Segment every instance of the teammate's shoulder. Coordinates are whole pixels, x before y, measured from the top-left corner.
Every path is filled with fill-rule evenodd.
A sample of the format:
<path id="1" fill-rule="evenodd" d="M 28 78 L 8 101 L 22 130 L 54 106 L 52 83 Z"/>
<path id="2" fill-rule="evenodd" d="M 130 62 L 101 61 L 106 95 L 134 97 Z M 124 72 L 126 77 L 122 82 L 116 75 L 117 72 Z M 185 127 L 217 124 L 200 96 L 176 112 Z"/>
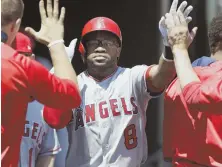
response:
<path id="1" fill-rule="evenodd" d="M 222 73 L 222 61 L 215 61 L 215 62 L 210 64 L 210 65 L 204 67 L 198 66 L 199 67 L 194 67 L 195 72 L 196 72 L 199 77 L 206 77 L 210 76 L 209 77 L 213 75 L 214 74 L 218 73 Z"/>
<path id="2" fill-rule="evenodd" d="M 25 66 L 30 65 L 30 62 L 36 62 L 27 57 L 23 55 L 18 53 L 16 50 L 11 47 L 7 45 L 2 43 L 1 47 L 2 51 L 2 56 L 0 57 L 4 60 L 8 61 L 10 63 L 14 65 L 12 66 L 16 66 L 16 64 L 19 65 L 17 64 L 21 65 L 21 67 Z"/>
<path id="3" fill-rule="evenodd" d="M 13 56 L 18 54 L 18 52 L 11 47 L 3 43 L 1 43 L 1 51 L 2 55 L 1 58 L 6 59 L 12 58 Z"/>
<path id="4" fill-rule="evenodd" d="M 4 43 L 1 43 L 1 47 L 2 51 L 16 52 L 16 50 L 10 46 Z"/>
<path id="5" fill-rule="evenodd" d="M 2 53 L 2 58 L 8 59 L 12 61 L 14 60 L 16 62 L 22 62 L 26 60 L 28 61 L 32 60 L 23 55 L 18 53 L 16 50 L 11 47 L 7 45 L 2 43 L 1 47 L 2 51 L 3 55 Z"/>
<path id="6" fill-rule="evenodd" d="M 215 63 L 210 64 L 210 68 L 211 66 L 212 68 L 222 70 L 222 60 L 218 60 L 218 61 L 213 62 Z"/>

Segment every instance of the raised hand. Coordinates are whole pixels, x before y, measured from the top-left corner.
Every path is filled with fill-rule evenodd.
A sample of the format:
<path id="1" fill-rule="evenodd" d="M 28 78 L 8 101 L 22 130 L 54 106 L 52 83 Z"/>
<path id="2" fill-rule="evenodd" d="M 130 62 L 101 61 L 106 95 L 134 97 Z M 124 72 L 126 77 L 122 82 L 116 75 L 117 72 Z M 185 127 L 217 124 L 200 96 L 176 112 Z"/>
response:
<path id="1" fill-rule="evenodd" d="M 39 42 L 43 44 L 47 45 L 51 42 L 57 40 L 63 39 L 64 37 L 64 23 L 65 13 L 65 9 L 66 8 L 62 7 L 60 15 L 59 14 L 59 0 L 54 0 L 54 4 L 52 8 L 52 0 L 47 0 L 47 7 L 45 10 L 44 4 L 44 0 L 40 0 L 39 5 L 39 10 L 41 18 L 41 27 L 38 33 L 33 28 L 29 27 L 28 26 L 25 30 Z"/>
<path id="2" fill-rule="evenodd" d="M 187 23 L 191 22 L 192 21 L 192 17 L 189 16 L 190 12 L 194 9 L 193 8 L 191 5 L 187 7 L 187 5 L 188 5 L 186 1 L 183 1 L 177 9 L 178 4 L 178 0 L 174 0 L 172 3 L 169 13 L 176 13 L 180 11 L 182 12 L 185 18 Z M 159 29 L 161 33 L 163 40 L 163 42 L 165 46 L 169 46 L 168 40 L 168 36 L 166 28 L 165 19 L 165 18 L 166 17 L 162 16 L 159 22 Z M 192 36 L 190 36 L 189 39 L 189 44 L 192 43 L 194 37 Z"/>
<path id="3" fill-rule="evenodd" d="M 188 24 L 184 15 L 181 10 L 177 12 L 168 13 L 164 16 L 166 17 L 165 22 L 167 30 L 168 36 L 168 41 L 171 48 L 177 47 L 187 49 L 189 46 L 189 42 L 190 36 L 194 36 L 193 37 L 196 35 L 197 27 L 195 27 L 192 29 L 192 33 L 189 33 Z M 189 35 L 192 34 L 194 35 Z"/>

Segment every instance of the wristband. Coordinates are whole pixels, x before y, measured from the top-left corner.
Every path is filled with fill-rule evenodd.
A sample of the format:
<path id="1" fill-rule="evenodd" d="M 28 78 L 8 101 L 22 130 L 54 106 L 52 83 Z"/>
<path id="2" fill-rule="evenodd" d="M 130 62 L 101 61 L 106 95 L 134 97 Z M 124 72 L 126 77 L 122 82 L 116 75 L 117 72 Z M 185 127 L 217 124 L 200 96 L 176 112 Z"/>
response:
<path id="1" fill-rule="evenodd" d="M 59 43 L 64 43 L 64 40 L 62 39 L 58 40 L 56 40 L 52 42 L 50 42 L 47 46 L 50 50 L 50 46 L 51 47 Z"/>
<path id="2" fill-rule="evenodd" d="M 162 58 L 167 62 L 174 62 L 174 60 L 168 59 L 164 56 L 164 55 L 163 53 Z"/>
<path id="3" fill-rule="evenodd" d="M 166 59 L 163 59 L 167 61 L 168 59 L 169 61 L 172 60 L 173 60 L 173 53 L 170 47 L 166 46 L 164 48 L 165 52 L 164 57 Z"/>

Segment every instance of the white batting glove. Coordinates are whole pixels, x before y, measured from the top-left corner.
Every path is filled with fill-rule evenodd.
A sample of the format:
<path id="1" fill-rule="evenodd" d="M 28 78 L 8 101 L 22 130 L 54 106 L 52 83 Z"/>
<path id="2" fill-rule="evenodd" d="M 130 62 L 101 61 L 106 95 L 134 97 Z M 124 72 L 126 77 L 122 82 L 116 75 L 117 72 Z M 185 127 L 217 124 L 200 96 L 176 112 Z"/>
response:
<path id="1" fill-rule="evenodd" d="M 185 1 L 182 2 L 178 8 L 177 10 L 178 2 L 178 0 L 174 0 L 172 3 L 169 13 L 171 13 L 181 11 L 183 13 L 187 23 L 191 22 L 192 21 L 192 17 L 189 16 L 190 12 L 194 9 L 193 8 L 191 5 L 187 7 L 187 2 Z M 159 29 L 161 33 L 163 39 L 163 43 L 165 46 L 169 46 L 168 37 L 167 31 L 165 23 L 165 18 L 166 17 L 162 16 L 159 22 Z M 192 43 L 193 39 L 192 37 L 192 40 L 189 41 L 189 43 Z"/>
<path id="2" fill-rule="evenodd" d="M 68 55 L 70 61 L 71 63 L 72 59 L 74 56 L 75 49 L 77 41 L 77 38 L 73 39 L 70 43 L 68 47 L 65 47 L 66 52 Z"/>
<path id="3" fill-rule="evenodd" d="M 68 47 L 65 47 L 65 50 L 67 54 L 70 61 L 71 62 L 74 56 L 75 49 L 77 41 L 77 38 L 76 38 L 74 39 L 70 42 L 70 43 Z M 52 67 L 50 71 L 50 73 L 54 74 L 54 67 Z"/>

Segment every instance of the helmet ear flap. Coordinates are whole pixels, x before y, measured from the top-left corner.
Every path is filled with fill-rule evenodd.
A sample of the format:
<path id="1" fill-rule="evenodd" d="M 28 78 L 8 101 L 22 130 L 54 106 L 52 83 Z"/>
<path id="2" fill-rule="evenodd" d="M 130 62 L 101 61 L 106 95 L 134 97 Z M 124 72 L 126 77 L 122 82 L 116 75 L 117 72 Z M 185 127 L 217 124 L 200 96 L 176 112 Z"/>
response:
<path id="1" fill-rule="evenodd" d="M 85 57 L 86 51 L 84 45 L 83 46 L 82 42 L 80 42 L 79 47 L 79 49 L 78 49 L 81 54 L 81 57 L 84 64 L 85 62 Z"/>
<path id="2" fill-rule="evenodd" d="M 79 47 L 79 52 L 80 52 L 82 56 L 84 56 L 86 52 L 83 44 L 81 43 L 83 42 L 80 42 Z"/>

